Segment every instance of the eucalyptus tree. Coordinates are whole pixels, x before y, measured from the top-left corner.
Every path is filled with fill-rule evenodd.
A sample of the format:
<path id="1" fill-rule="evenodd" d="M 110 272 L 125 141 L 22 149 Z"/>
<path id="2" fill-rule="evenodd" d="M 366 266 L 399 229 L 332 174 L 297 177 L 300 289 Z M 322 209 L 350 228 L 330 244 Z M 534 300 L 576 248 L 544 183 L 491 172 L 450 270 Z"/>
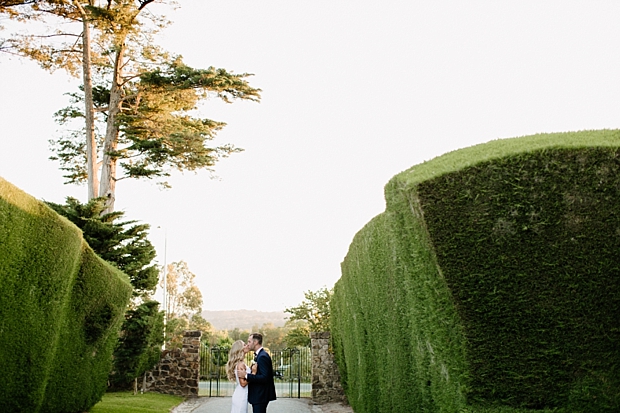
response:
<path id="1" fill-rule="evenodd" d="M 166 319 L 165 339 L 167 348 L 174 348 L 180 346 L 182 341 L 182 331 L 189 328 L 194 329 L 199 329 L 206 332 L 211 330 L 210 324 L 200 316 L 203 301 L 203 297 L 201 291 L 195 283 L 196 275 L 190 271 L 187 263 L 183 260 L 167 264 L 167 277 L 166 281 L 160 279 L 160 285 L 165 291 L 167 297 L 164 310 Z"/>
<path id="2" fill-rule="evenodd" d="M 166 315 L 169 318 L 184 318 L 189 321 L 194 314 L 200 314 L 203 302 L 203 298 L 199 288 L 195 283 L 196 276 L 189 268 L 187 263 L 183 260 L 167 264 L 167 279 L 165 283 L 161 280 L 159 285 L 165 288 L 168 298 L 167 302 Z"/>
<path id="3" fill-rule="evenodd" d="M 36 60 L 47 70 L 63 69 L 76 76 L 82 69 L 83 84 L 79 91 L 72 93 L 72 105 L 57 112 L 56 117 L 61 124 L 70 125 L 76 120 L 84 120 L 83 126 L 77 130 L 68 130 L 66 135 L 52 141 L 53 159 L 57 159 L 69 183 L 87 182 L 89 199 L 99 196 L 107 198 L 107 213 L 114 209 L 116 181 L 129 178 L 150 178 L 167 187 L 165 179 L 173 169 L 184 170 L 212 169 L 218 160 L 240 150 L 232 145 L 209 146 L 210 142 L 225 123 L 193 116 L 201 101 L 211 95 L 229 103 L 235 100 L 260 101 L 260 90 L 249 85 L 247 73 L 238 74 L 213 67 L 198 69 L 186 65 L 180 56 L 166 53 L 155 44 L 154 35 L 168 24 L 164 16 L 148 10 L 166 2 L 155 0 L 57 0 L 13 2 L 0 0 L 0 13 L 21 21 L 39 20 L 47 24 L 48 33 L 16 35 L 4 41 L 6 51 Z M 80 29 L 59 31 L 61 21 L 76 23 Z"/>
<path id="4" fill-rule="evenodd" d="M 41 33 L 34 33 L 30 30 L 22 34 L 15 34 L 7 39 L 0 39 L 0 51 L 30 58 L 39 62 L 44 69 L 51 70 L 62 68 L 77 77 L 81 57 L 84 100 L 84 118 L 83 139 L 85 143 L 89 200 L 97 197 L 98 177 L 95 166 L 96 156 L 95 121 L 92 100 L 92 69 L 91 20 L 89 11 L 94 5 L 94 0 L 83 2 L 76 0 L 49 0 L 45 1 L 35 0 L 22 1 L 18 0 L 0 0 L 0 14 L 21 22 L 40 22 L 45 24 L 36 26 Z M 63 26 L 68 21 L 81 23 L 81 33 L 74 27 L 66 28 L 62 31 L 57 28 Z"/>

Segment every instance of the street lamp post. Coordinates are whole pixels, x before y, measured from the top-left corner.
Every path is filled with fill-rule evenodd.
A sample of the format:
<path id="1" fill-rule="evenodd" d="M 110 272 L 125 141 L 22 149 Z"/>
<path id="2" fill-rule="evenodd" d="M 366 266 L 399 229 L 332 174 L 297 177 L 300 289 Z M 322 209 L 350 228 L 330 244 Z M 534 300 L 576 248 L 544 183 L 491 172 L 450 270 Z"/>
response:
<path id="1" fill-rule="evenodd" d="M 164 283 L 163 292 L 164 317 L 163 323 L 164 321 L 164 335 L 166 327 L 168 311 L 167 282 L 167 228 L 165 231 L 164 258 L 164 264 L 163 285 Z"/>
<path id="2" fill-rule="evenodd" d="M 163 318 L 164 330 L 164 338 L 166 334 L 166 329 L 168 312 L 168 308 L 167 285 L 167 228 L 163 228 L 164 230 L 164 253 L 163 276 L 163 308 L 164 314 Z M 156 227 L 162 229 L 162 226 Z M 165 339 L 164 341 L 164 349 L 165 347 Z"/>

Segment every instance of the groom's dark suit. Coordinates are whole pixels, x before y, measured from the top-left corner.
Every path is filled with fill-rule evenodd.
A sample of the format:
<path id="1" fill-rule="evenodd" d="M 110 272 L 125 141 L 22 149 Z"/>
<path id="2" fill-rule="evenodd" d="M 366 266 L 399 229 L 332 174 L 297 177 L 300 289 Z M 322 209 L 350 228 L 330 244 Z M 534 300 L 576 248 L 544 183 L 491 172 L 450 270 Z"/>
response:
<path id="1" fill-rule="evenodd" d="M 277 399 L 276 398 L 272 360 L 268 353 L 262 348 L 258 354 L 256 359 L 257 367 L 257 374 L 247 374 L 248 388 L 248 400 L 253 408 L 253 413 L 265 413 L 269 402 Z"/>

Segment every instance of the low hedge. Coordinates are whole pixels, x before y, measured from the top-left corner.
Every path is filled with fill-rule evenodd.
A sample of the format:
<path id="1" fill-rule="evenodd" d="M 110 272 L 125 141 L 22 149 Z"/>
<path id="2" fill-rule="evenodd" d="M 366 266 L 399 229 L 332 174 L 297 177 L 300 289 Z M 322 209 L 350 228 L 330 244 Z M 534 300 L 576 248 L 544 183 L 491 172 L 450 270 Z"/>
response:
<path id="1" fill-rule="evenodd" d="M 3 382 L 0 388 L 0 410 L 19 412 L 84 412 L 100 400 L 105 391 L 107 378 L 111 365 L 111 355 L 132 289 L 125 275 L 96 256 L 83 239 L 78 228 L 43 204 L 0 178 L 0 363 L 3 367 Z"/>
<path id="2" fill-rule="evenodd" d="M 549 134 L 497 141 L 449 153 L 397 175 L 386 186 L 386 211 L 367 224 L 355 237 L 342 266 L 342 277 L 336 284 L 332 301 L 332 335 L 347 394 L 356 412 L 416 411 L 423 412 L 514 412 L 530 411 L 583 412 L 620 412 L 620 213 L 620 131 L 588 131 L 575 133 Z"/>

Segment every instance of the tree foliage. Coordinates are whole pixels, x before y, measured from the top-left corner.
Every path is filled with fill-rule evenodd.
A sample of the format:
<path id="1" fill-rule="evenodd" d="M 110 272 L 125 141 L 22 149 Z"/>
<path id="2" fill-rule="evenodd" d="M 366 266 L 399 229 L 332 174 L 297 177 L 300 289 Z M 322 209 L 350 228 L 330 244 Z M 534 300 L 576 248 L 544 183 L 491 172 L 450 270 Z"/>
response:
<path id="1" fill-rule="evenodd" d="M 106 208 L 104 199 L 97 198 L 83 204 L 74 198 L 68 197 L 65 205 L 48 202 L 47 204 L 58 213 L 64 216 L 82 230 L 84 238 L 93 249 L 100 257 L 116 266 L 128 275 L 134 289 L 134 296 L 146 296 L 155 290 L 158 278 L 158 271 L 156 265 L 151 264 L 156 255 L 155 249 L 147 237 L 150 226 L 146 224 L 138 224 L 134 221 L 127 221 L 117 222 L 125 214 L 122 212 L 102 213 Z"/>
<path id="2" fill-rule="evenodd" d="M 167 307 L 166 312 L 167 316 L 171 318 L 185 318 L 189 320 L 193 314 L 201 312 L 202 302 L 202 295 L 195 283 L 196 275 L 190 271 L 188 264 L 184 261 L 178 261 L 167 265 L 166 280 Z M 161 283 L 163 287 L 163 279 Z"/>
<path id="3" fill-rule="evenodd" d="M 316 332 L 329 331 L 330 327 L 330 308 L 329 304 L 333 291 L 324 287 L 316 291 L 308 291 L 304 292 L 305 299 L 297 306 L 285 309 L 285 312 L 291 314 L 289 318 L 290 321 L 300 320 L 308 322 L 309 332 Z"/>
<path id="4" fill-rule="evenodd" d="M 285 326 L 288 330 L 284 339 L 287 347 L 309 347 L 311 344 L 310 333 L 310 329 L 307 321 L 299 320 L 294 321 L 288 320 Z"/>
<path id="5" fill-rule="evenodd" d="M 157 285 L 158 273 L 157 267 L 151 263 L 155 256 L 155 249 L 147 238 L 149 225 L 145 224 L 138 224 L 134 221 L 116 222 L 123 216 L 123 212 L 102 213 L 106 208 L 104 199 L 96 198 L 84 204 L 73 198 L 68 197 L 65 206 L 48 202 L 49 207 L 67 218 L 82 230 L 84 238 L 91 247 L 100 257 L 116 266 L 128 275 L 132 284 L 134 297 L 144 302 L 136 307 L 127 310 L 121 330 L 121 334 L 114 351 L 114 366 L 110 381 L 115 388 L 123 388 L 156 364 L 159 359 L 161 345 L 164 341 L 163 328 L 163 312 L 159 312 L 159 303 L 148 298 Z"/>
<path id="6" fill-rule="evenodd" d="M 114 370 L 110 380 L 114 388 L 127 388 L 133 380 L 141 376 L 156 365 L 160 357 L 161 347 L 164 341 L 163 328 L 163 312 L 159 312 L 159 303 L 155 301 L 149 301 L 126 313 L 120 337 L 114 352 Z"/>
<path id="7" fill-rule="evenodd" d="M 26 57 L 35 61 L 45 70 L 53 71 L 62 68 L 73 76 L 78 76 L 80 68 L 81 38 L 81 32 L 80 13 L 77 4 L 88 6 L 92 1 L 83 2 L 64 0 L 32 0 L 26 1 L 0 0 L 0 15 L 18 23 L 24 23 L 28 28 L 24 31 L 17 31 L 4 38 L 0 38 L 0 51 L 22 57 Z M 9 27 L 17 29 L 16 24 Z"/>
<path id="8" fill-rule="evenodd" d="M 166 277 L 165 286 L 163 278 L 160 282 L 160 286 L 165 288 L 167 298 L 165 311 L 166 313 L 166 347 L 169 348 L 179 347 L 182 342 L 182 334 L 183 330 L 192 329 L 197 329 L 211 331 L 211 325 L 205 319 L 200 316 L 201 309 L 203 302 L 202 294 L 195 282 L 196 275 L 190 271 L 189 267 L 185 261 L 177 261 L 166 266 Z"/>
<path id="9" fill-rule="evenodd" d="M 214 146 L 208 145 L 226 123 L 190 116 L 190 112 L 196 110 L 201 101 L 210 95 L 214 95 L 227 102 L 237 99 L 258 100 L 258 90 L 249 87 L 244 79 L 248 74 L 239 75 L 211 67 L 207 69 L 195 69 L 185 64 L 178 55 L 154 70 L 139 69 L 141 76 L 124 83 L 119 113 L 115 116 L 119 130 L 114 149 L 107 152 L 117 162 L 123 174 L 115 177 L 116 181 L 128 178 L 158 179 L 163 186 L 169 186 L 164 180 L 172 170 L 191 171 L 202 169 L 212 170 L 217 161 L 241 150 L 229 144 Z M 88 176 L 86 167 L 85 146 L 82 129 L 77 129 L 52 142 L 52 147 L 55 153 L 53 158 L 60 162 L 68 182 L 75 183 L 85 182 Z M 107 122 L 110 115 L 109 101 L 111 92 L 109 86 L 97 85 L 93 90 L 93 98 L 99 123 Z M 72 120 L 84 118 L 82 93 L 73 93 L 72 104 L 56 113 L 56 119 L 60 124 L 70 125 Z M 103 137 L 99 136 L 99 152 L 103 151 Z M 98 130 L 106 129 L 102 124 Z"/>
<path id="10" fill-rule="evenodd" d="M 195 69 L 185 64 L 180 56 L 167 53 L 157 46 L 154 35 L 168 24 L 166 18 L 152 10 L 145 12 L 147 6 L 165 2 L 152 0 L 89 0 L 1 1 L 0 14 L 22 22 L 37 20 L 44 29 L 39 33 L 15 34 L 0 42 L 0 50 L 35 60 L 46 70 L 63 69 L 73 75 L 83 74 L 83 84 L 80 91 L 72 94 L 72 105 L 57 112 L 56 119 L 68 128 L 66 134 L 52 141 L 53 159 L 58 160 L 68 183 L 88 182 L 89 197 L 106 196 L 107 212 L 113 211 L 116 182 L 128 178 L 142 178 L 155 179 L 164 186 L 169 186 L 165 179 L 174 170 L 211 170 L 218 160 L 241 150 L 231 145 L 213 145 L 209 143 L 226 124 L 195 115 L 200 103 L 208 97 L 214 97 L 228 103 L 237 100 L 259 101 L 260 89 L 251 87 L 247 80 L 249 73 L 235 74 L 224 69 Z"/>

